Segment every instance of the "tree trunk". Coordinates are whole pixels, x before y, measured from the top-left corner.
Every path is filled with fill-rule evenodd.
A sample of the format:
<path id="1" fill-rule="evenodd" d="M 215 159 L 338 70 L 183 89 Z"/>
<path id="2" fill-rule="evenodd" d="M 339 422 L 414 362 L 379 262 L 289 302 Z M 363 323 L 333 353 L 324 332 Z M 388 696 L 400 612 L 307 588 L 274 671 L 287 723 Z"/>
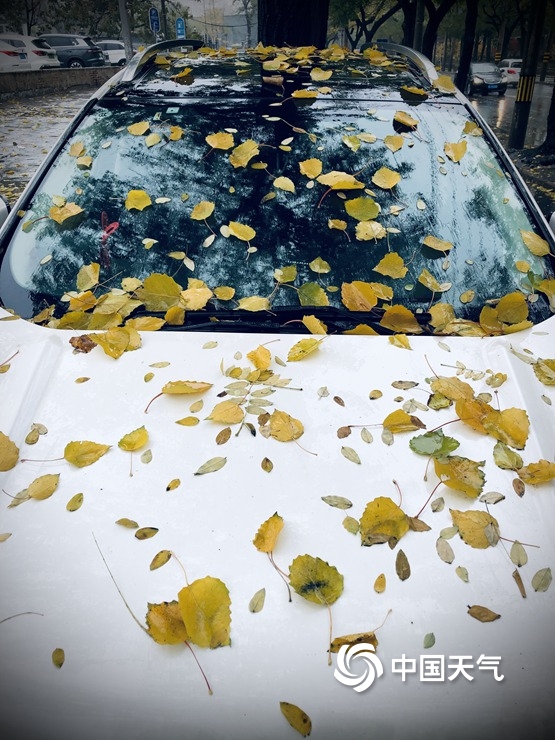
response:
<path id="1" fill-rule="evenodd" d="M 455 84 L 460 90 L 464 92 L 469 74 L 472 58 L 476 31 L 478 16 L 478 0 L 467 0 L 467 4 L 464 33 L 458 70 L 455 80 Z"/>
<path id="2" fill-rule="evenodd" d="M 432 58 L 436 41 L 438 29 L 445 16 L 457 0 L 444 0 L 437 8 L 431 0 L 425 0 L 426 7 L 428 11 L 429 19 L 422 40 L 422 53 L 430 59 Z"/>
<path id="3" fill-rule="evenodd" d="M 403 33 L 403 38 L 401 43 L 406 46 L 411 47 L 414 39 L 416 19 L 416 4 L 415 0 L 404 0 L 402 7 L 404 18 L 402 25 Z"/>
<path id="4" fill-rule="evenodd" d="M 555 84 L 554 84 L 547 121 L 547 133 L 546 138 L 538 150 L 541 154 L 550 155 L 555 155 Z"/>
<path id="5" fill-rule="evenodd" d="M 259 26 L 258 30 L 259 40 L 265 45 L 282 46 L 286 45 L 295 46 L 303 46 L 312 45 L 318 48 L 325 48 L 326 42 L 329 0 L 259 0 Z"/>

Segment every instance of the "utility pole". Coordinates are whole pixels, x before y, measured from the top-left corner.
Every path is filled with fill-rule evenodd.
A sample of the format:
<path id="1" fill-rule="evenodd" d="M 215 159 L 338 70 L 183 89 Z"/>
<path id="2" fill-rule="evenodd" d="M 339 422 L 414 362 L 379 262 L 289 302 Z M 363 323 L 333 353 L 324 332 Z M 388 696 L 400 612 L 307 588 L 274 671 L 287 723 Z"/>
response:
<path id="1" fill-rule="evenodd" d="M 130 27 L 129 19 L 126 4 L 126 0 L 118 0 L 119 10 L 121 25 L 121 31 L 124 43 L 126 60 L 129 62 L 133 55 L 133 51 Z"/>
<path id="2" fill-rule="evenodd" d="M 534 4 L 535 11 L 532 17 L 530 30 L 526 45 L 520 77 L 517 89 L 516 97 L 508 144 L 508 148 L 522 149 L 524 145 L 535 82 L 536 71 L 540 52 L 541 40 L 544 30 L 547 0 L 537 0 Z"/>
<path id="3" fill-rule="evenodd" d="M 165 0 L 161 0 L 161 27 L 164 38 L 164 41 L 168 39 L 167 17 L 166 10 L 166 4 Z"/>
<path id="4" fill-rule="evenodd" d="M 415 28 L 414 33 L 413 48 L 418 51 L 422 51 L 424 15 L 425 15 L 424 0 L 416 0 L 416 5 Z"/>

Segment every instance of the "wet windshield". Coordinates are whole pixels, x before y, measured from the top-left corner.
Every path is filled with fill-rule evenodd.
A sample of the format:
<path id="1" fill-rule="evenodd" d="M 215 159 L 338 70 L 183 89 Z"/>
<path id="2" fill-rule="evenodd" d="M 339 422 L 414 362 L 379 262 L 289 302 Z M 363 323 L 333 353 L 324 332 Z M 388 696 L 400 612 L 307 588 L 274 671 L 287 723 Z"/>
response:
<path id="1" fill-rule="evenodd" d="M 211 312 L 309 306 L 333 306 L 355 312 L 401 306 L 418 316 L 437 304 L 448 307 L 446 317 L 478 321 L 483 308 L 516 291 L 535 295 L 537 284 L 551 275 L 543 258 L 532 253 L 526 242 L 537 237 L 523 202 L 484 138 L 457 101 L 414 105 L 380 92 L 377 100 L 331 94 L 331 80 L 315 84 L 312 97 L 306 83 L 286 92 L 258 72 L 238 81 L 232 95 L 200 96 L 191 84 L 180 100 L 143 100 L 136 96 L 112 95 L 93 110 L 69 142 L 44 181 L 13 240 L 7 257 L 13 286 L 4 279 L 1 293 L 6 306 L 11 296 L 26 317 L 59 302 L 101 283 L 103 293 L 115 288 L 135 301 L 126 307 L 163 314 L 173 306 Z M 549 317 L 549 305 L 542 292 L 526 305 L 533 322 Z M 173 295 L 165 301 L 151 298 L 161 292 Z M 75 315 L 76 329 L 88 323 Z M 96 274 L 90 285 L 82 274 Z"/>

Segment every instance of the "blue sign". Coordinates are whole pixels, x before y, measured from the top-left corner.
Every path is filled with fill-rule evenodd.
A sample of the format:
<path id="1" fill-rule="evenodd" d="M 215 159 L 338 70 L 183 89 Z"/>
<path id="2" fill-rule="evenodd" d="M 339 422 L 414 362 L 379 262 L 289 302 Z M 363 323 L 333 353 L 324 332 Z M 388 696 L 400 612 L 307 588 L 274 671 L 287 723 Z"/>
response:
<path id="1" fill-rule="evenodd" d="M 149 21 L 150 29 L 155 33 L 159 32 L 160 28 L 160 23 L 159 12 L 154 6 L 149 9 Z"/>
<path id="2" fill-rule="evenodd" d="M 184 39 L 185 37 L 185 23 L 184 18 L 181 17 L 177 18 L 175 22 L 176 32 L 176 38 L 179 39 Z"/>

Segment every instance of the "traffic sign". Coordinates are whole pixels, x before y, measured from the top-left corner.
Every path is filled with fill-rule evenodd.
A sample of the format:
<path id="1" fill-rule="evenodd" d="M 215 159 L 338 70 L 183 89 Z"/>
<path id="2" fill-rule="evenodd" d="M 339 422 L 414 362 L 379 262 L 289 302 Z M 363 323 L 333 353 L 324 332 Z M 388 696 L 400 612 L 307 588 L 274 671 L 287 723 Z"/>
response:
<path id="1" fill-rule="evenodd" d="M 182 17 L 178 17 L 175 22 L 176 32 L 176 38 L 179 39 L 184 39 L 185 37 L 185 22 L 183 18 Z"/>
<path id="2" fill-rule="evenodd" d="M 149 7 L 149 22 L 150 28 L 154 33 L 158 33 L 160 29 L 160 21 L 159 14 L 158 10 L 154 7 Z"/>

